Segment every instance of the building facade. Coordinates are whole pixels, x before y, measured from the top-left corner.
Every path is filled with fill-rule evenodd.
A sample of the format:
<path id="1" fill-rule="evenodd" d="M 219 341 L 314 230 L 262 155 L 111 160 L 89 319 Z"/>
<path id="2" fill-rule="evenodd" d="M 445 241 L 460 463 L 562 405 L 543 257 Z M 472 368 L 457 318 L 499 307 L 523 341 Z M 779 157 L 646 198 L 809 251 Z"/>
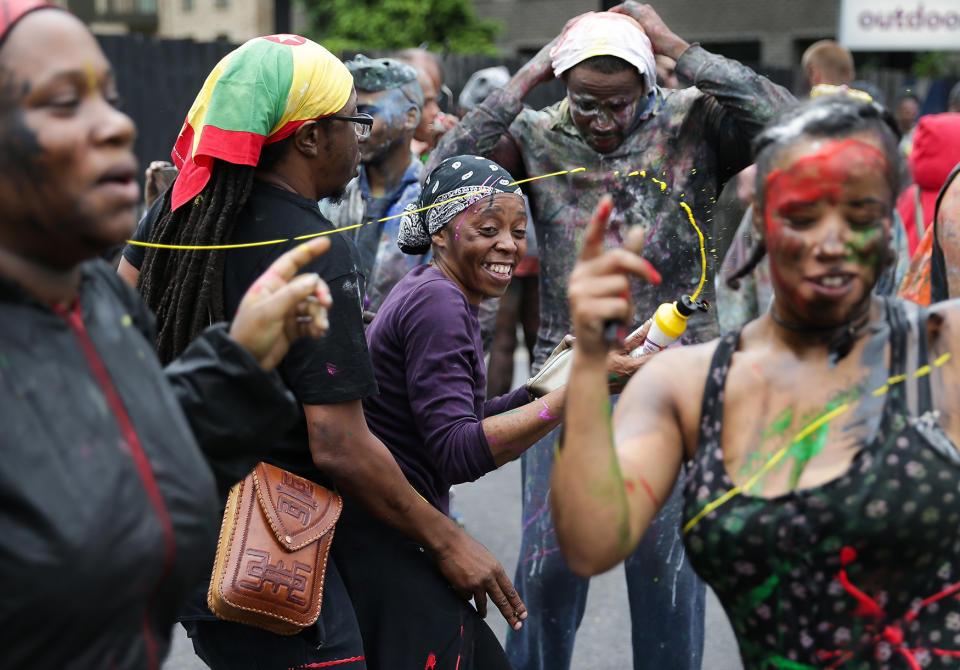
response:
<path id="1" fill-rule="evenodd" d="M 232 43 L 241 43 L 253 37 L 280 32 L 296 32 L 304 23 L 303 13 L 293 6 L 293 0 L 56 0 L 57 4 L 65 6 L 88 24 L 93 32 L 100 34 L 148 34 L 166 38 L 191 38 L 197 41 L 225 40 Z"/>
<path id="2" fill-rule="evenodd" d="M 839 0 L 674 0 L 667 2 L 654 0 L 651 4 L 667 25 L 684 39 L 701 43 L 710 50 L 751 63 L 762 62 L 771 66 L 788 67 L 796 65 L 804 49 L 819 38 L 835 38 L 838 25 Z M 532 54 L 561 32 L 567 20 L 583 12 L 605 9 L 618 3 L 593 0 L 474 0 L 475 11 L 479 17 L 501 21 L 503 28 L 498 38 L 498 46 L 506 53 Z"/>

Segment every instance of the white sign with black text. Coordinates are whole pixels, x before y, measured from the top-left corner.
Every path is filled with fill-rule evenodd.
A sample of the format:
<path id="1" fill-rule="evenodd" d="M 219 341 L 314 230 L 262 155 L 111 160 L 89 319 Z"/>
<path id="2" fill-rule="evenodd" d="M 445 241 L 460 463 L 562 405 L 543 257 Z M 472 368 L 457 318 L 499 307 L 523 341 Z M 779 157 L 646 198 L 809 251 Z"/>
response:
<path id="1" fill-rule="evenodd" d="M 960 50 L 960 0 L 841 0 L 838 41 L 850 50 L 892 51 Z"/>

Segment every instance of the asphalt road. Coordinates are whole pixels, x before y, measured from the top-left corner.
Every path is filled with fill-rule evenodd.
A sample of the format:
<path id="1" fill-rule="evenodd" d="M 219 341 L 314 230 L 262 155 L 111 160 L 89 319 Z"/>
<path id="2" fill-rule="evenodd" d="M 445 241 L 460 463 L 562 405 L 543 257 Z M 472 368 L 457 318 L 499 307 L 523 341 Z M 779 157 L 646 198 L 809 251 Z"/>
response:
<path id="1" fill-rule="evenodd" d="M 513 575 L 519 551 L 521 520 L 520 470 L 519 461 L 515 461 L 485 476 L 476 482 L 455 487 L 454 509 L 462 516 L 468 531 L 488 548 L 501 562 L 509 575 Z M 632 667 L 630 639 L 629 613 L 622 565 L 592 580 L 584 619 L 577 636 L 572 665 L 574 670 L 628 670 Z M 714 595 L 708 590 L 706 621 L 706 634 L 703 670 L 742 670 L 734 638 L 727 619 Z M 196 658 L 182 628 L 177 625 L 174 630 L 174 645 L 162 670 L 203 670 L 206 666 Z M 506 633 L 506 622 L 491 605 L 488 622 L 503 644 Z M 518 349 L 516 384 L 522 383 L 519 369 L 525 366 L 526 353 Z M 672 670 L 658 668 L 643 670 Z"/>

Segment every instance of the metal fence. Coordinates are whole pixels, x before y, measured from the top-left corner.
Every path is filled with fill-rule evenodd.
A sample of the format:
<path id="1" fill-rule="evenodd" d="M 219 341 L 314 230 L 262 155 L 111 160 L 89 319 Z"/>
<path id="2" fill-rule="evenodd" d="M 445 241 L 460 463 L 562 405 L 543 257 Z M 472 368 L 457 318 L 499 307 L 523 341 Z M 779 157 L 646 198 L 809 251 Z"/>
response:
<path id="1" fill-rule="evenodd" d="M 124 101 L 124 109 L 135 121 L 138 131 L 135 147 L 136 154 L 143 167 L 153 160 L 170 160 L 170 153 L 190 106 L 208 74 L 219 60 L 236 46 L 225 41 L 209 42 L 160 39 L 138 35 L 98 36 L 99 41 L 115 71 L 119 90 Z"/>

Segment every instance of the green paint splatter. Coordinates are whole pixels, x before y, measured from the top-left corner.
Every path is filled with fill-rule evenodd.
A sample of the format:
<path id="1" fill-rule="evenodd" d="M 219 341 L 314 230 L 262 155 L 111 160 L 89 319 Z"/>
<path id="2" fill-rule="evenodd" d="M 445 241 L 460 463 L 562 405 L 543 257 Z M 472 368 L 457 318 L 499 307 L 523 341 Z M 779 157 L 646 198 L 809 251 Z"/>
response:
<path id="1" fill-rule="evenodd" d="M 764 582 L 748 591 L 733 608 L 733 617 L 736 619 L 741 619 L 747 616 L 755 610 L 757 606 L 769 598 L 780 581 L 779 570 L 776 573 L 768 577 Z"/>
<path id="2" fill-rule="evenodd" d="M 817 670 L 815 667 L 797 662 L 781 656 L 773 656 L 768 658 L 768 662 L 774 664 L 777 669 L 788 670 Z"/>
<path id="3" fill-rule="evenodd" d="M 761 433 L 760 442 L 755 450 L 748 455 L 738 474 L 742 476 L 751 474 L 767 460 L 768 456 L 761 452 L 761 448 L 766 441 L 775 438 L 781 438 L 790 426 L 793 420 L 793 407 L 788 407 L 776 415 L 771 425 Z"/>
<path id="4" fill-rule="evenodd" d="M 828 421 L 802 439 L 794 441 L 790 446 L 787 455 L 787 459 L 793 459 L 789 480 L 790 489 L 795 489 L 798 485 L 799 479 L 808 463 L 812 458 L 822 452 L 826 445 L 831 423 Z M 829 401 L 826 407 L 814 415 L 804 418 L 803 425 L 807 426 L 844 404 L 853 403 L 858 399 L 862 392 L 859 387 L 850 391 L 839 394 Z"/>

